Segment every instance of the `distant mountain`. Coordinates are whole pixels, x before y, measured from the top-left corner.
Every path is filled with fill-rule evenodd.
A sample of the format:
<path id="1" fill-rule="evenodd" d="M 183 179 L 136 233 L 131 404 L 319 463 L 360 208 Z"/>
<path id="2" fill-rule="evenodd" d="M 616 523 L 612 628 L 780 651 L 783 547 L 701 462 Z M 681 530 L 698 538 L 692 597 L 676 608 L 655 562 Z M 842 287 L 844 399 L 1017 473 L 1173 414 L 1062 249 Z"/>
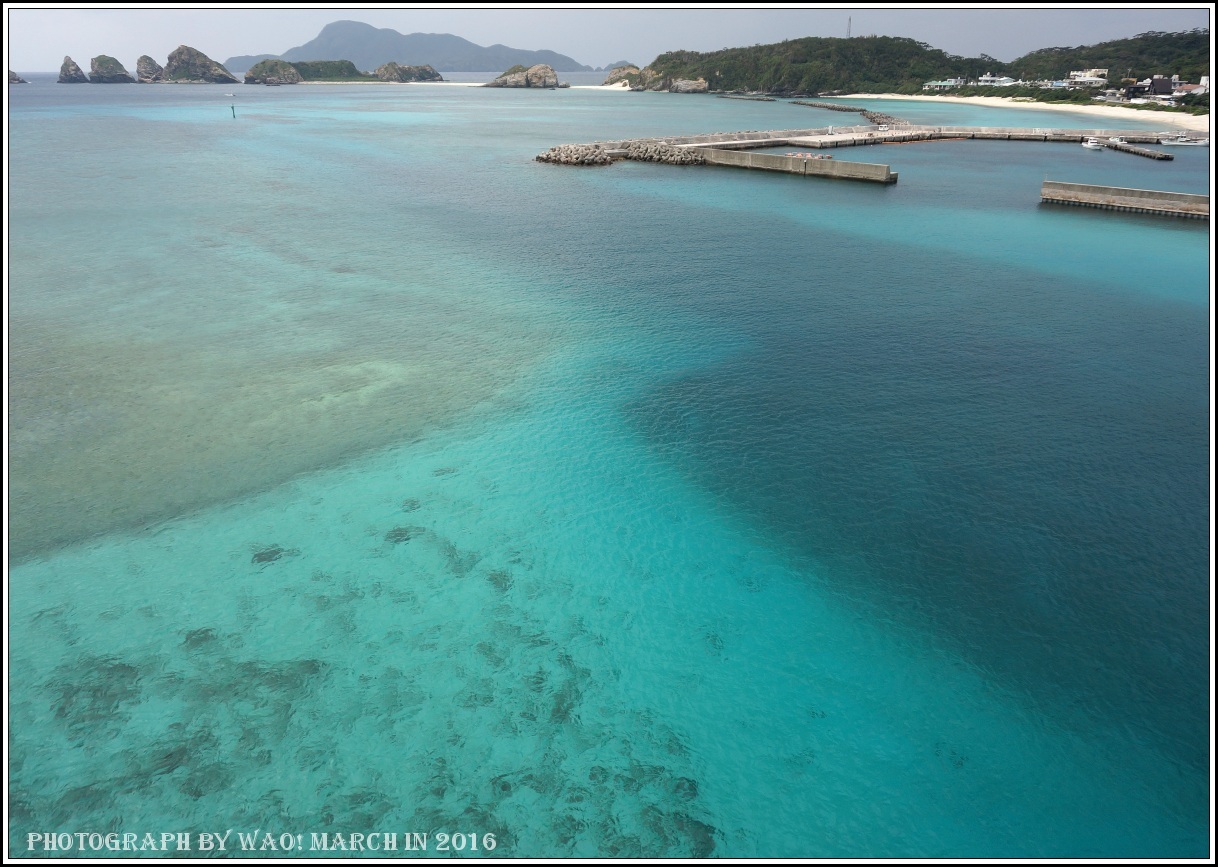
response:
<path id="1" fill-rule="evenodd" d="M 304 45 L 290 49 L 281 55 L 264 54 L 229 58 L 224 66 L 239 75 L 261 60 L 280 59 L 288 61 L 349 60 L 362 70 L 372 70 L 388 62 L 396 62 L 403 65 L 429 65 L 440 71 L 464 72 L 501 71 L 518 64 L 526 67 L 544 63 L 559 72 L 593 71 L 591 67 L 583 65 L 571 58 L 548 50 L 533 51 L 513 48 L 499 44 L 483 47 L 455 35 L 417 33 L 405 35 L 391 29 L 378 29 L 364 23 L 352 21 L 338 21 L 325 26 L 317 37 Z"/>
<path id="2" fill-rule="evenodd" d="M 242 75 L 259 62 L 266 60 L 280 59 L 279 55 L 269 54 L 261 54 L 249 56 L 240 56 L 231 58 L 225 62 L 224 66 L 237 75 Z"/>

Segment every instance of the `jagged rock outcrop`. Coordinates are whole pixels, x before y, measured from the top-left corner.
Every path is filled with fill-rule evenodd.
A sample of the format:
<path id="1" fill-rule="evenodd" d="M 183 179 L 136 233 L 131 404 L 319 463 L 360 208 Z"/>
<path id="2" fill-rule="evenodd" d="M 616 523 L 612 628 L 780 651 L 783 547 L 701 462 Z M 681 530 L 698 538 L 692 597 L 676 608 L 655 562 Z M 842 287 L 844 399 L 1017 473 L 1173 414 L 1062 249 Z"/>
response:
<path id="1" fill-rule="evenodd" d="M 518 65 L 510 68 L 493 81 L 486 83 L 484 87 L 518 87 L 549 88 L 558 87 L 559 83 L 555 70 L 547 64 L 538 64 L 528 68 Z"/>
<path id="2" fill-rule="evenodd" d="M 91 69 L 89 78 L 92 83 L 135 83 L 135 79 L 115 57 L 100 55 L 91 59 Z"/>
<path id="3" fill-rule="evenodd" d="M 137 59 L 137 67 L 136 78 L 139 83 L 156 83 L 164 81 L 164 69 L 154 59 L 147 55 L 143 55 Z"/>
<path id="4" fill-rule="evenodd" d="M 267 59 L 257 63 L 246 72 L 244 78 L 244 84 L 297 84 L 304 80 L 299 71 L 289 62 L 277 59 Z"/>
<path id="5" fill-rule="evenodd" d="M 58 83 L 88 83 L 89 79 L 82 69 L 74 62 L 70 56 L 65 56 L 58 79 Z"/>
<path id="6" fill-rule="evenodd" d="M 613 162 L 612 158 L 608 155 L 600 145 L 578 144 L 569 144 L 552 147 L 546 152 L 535 157 L 536 161 L 547 163 L 566 165 L 607 165 Z"/>
<path id="7" fill-rule="evenodd" d="M 164 69 L 164 80 L 175 83 L 240 83 L 222 65 L 212 60 L 201 52 L 188 46 L 181 45 L 170 54 Z"/>
<path id="8" fill-rule="evenodd" d="M 704 79 L 699 78 L 695 80 L 681 79 L 674 80 L 668 88 L 669 92 L 678 93 L 706 93 L 708 90 L 708 82 Z"/>
<path id="9" fill-rule="evenodd" d="M 627 74 L 626 78 L 630 82 L 631 90 L 636 91 L 667 91 L 671 83 L 671 78 L 646 66 L 636 74 Z"/>
<path id="10" fill-rule="evenodd" d="M 602 86 L 610 86 L 627 79 L 628 75 L 637 75 L 640 71 L 637 66 L 629 65 L 613 68 L 602 83 Z"/>
<path id="11" fill-rule="evenodd" d="M 443 81 L 442 76 L 431 65 L 413 66 L 402 66 L 392 61 L 382 65 L 375 70 L 374 74 L 380 79 L 387 82 Z"/>
<path id="12" fill-rule="evenodd" d="M 658 142 L 632 142 L 627 145 L 625 158 L 630 160 L 662 163 L 670 165 L 700 165 L 705 164 L 705 156 L 698 148 L 680 148 Z"/>
<path id="13" fill-rule="evenodd" d="M 10 69 L 8 72 L 8 80 L 10 84 L 21 83 L 30 83 L 19 76 L 14 72 Z"/>
<path id="14" fill-rule="evenodd" d="M 647 67 L 641 70 L 627 71 L 620 76 L 629 82 L 632 91 L 664 91 L 678 93 L 708 93 L 708 83 L 704 78 L 694 79 L 674 79 L 668 75 Z M 607 78 L 606 83 L 610 83 Z"/>

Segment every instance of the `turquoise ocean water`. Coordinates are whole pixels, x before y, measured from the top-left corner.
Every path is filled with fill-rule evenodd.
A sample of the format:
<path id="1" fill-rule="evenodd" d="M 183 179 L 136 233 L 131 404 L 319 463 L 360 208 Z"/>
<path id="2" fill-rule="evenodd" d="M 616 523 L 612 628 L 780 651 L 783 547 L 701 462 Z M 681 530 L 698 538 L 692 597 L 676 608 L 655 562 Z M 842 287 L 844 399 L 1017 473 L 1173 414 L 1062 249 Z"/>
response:
<path id="1" fill-rule="evenodd" d="M 1205 857 L 1209 838 L 1209 225 L 1039 205 L 1042 179 L 1206 193 L 1209 150 L 1177 149 L 1170 164 L 1070 145 L 960 141 L 839 151 L 837 158 L 891 163 L 901 182 L 884 187 L 722 169 L 634 164 L 575 170 L 531 161 L 553 144 L 619 137 L 837 124 L 844 115 L 794 105 L 671 95 L 418 86 L 72 88 L 41 79 L 9 90 L 10 854 L 27 856 L 28 833 L 234 831 L 227 854 L 241 853 L 236 832 L 302 835 L 344 833 L 429 833 L 495 835 L 497 857 Z M 868 106 L 923 123 L 1092 127 L 1082 115 L 882 101 Z M 1161 129 L 1166 116 L 1137 113 L 1122 127 Z"/>

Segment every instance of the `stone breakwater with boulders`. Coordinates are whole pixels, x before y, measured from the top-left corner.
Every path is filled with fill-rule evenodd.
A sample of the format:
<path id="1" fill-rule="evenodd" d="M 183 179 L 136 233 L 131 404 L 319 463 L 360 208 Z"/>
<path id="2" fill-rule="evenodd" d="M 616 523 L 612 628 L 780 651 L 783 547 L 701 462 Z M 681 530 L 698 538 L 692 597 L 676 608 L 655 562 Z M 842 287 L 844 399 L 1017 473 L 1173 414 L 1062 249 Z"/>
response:
<path id="1" fill-rule="evenodd" d="M 671 165 L 703 165 L 706 161 L 704 155 L 695 148 L 680 148 L 659 142 L 631 142 L 625 150 L 625 158 L 630 160 L 661 163 Z"/>
<path id="2" fill-rule="evenodd" d="M 637 161 L 661 163 L 669 165 L 702 165 L 706 163 L 705 156 L 695 148 L 679 148 L 660 142 L 643 140 L 626 143 L 626 148 L 616 151 L 620 158 Z M 535 157 L 535 161 L 564 165 L 608 165 L 616 160 L 600 144 L 568 144 L 553 147 L 548 151 Z"/>
<path id="3" fill-rule="evenodd" d="M 535 160 L 540 162 L 564 165 L 608 165 L 614 161 L 600 145 L 580 144 L 568 144 L 551 147 L 547 152 L 535 156 Z"/>
<path id="4" fill-rule="evenodd" d="M 872 111 L 859 107 L 811 101 L 794 100 L 793 104 L 819 108 L 833 111 L 859 113 L 870 122 L 876 124 L 899 125 L 908 125 L 908 121 L 884 113 Z"/>

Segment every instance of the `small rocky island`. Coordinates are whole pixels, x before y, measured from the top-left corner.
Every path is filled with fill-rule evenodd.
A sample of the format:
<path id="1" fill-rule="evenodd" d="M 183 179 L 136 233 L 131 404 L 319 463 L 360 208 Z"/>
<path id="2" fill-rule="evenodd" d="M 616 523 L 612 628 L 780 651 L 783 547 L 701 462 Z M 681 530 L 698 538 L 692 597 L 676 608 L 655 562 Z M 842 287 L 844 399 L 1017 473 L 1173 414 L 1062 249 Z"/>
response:
<path id="1" fill-rule="evenodd" d="M 304 80 L 299 71 L 289 62 L 277 59 L 270 59 L 261 61 L 253 66 L 244 74 L 244 84 L 298 84 Z"/>
<path id="2" fill-rule="evenodd" d="M 164 69 L 154 59 L 147 55 L 142 55 L 137 61 L 137 70 L 136 75 L 138 83 L 158 83 L 164 81 Z"/>
<path id="3" fill-rule="evenodd" d="M 117 59 L 106 55 L 100 55 L 91 59 L 91 69 L 89 77 L 91 83 L 135 83 L 136 80 Z"/>
<path id="4" fill-rule="evenodd" d="M 8 72 L 8 80 L 10 84 L 29 83 L 28 81 L 18 76 L 15 72 L 10 69 Z"/>
<path id="5" fill-rule="evenodd" d="M 61 67 L 58 79 L 58 83 L 89 83 L 89 78 L 79 66 L 70 56 L 65 56 L 64 60 Z"/>
<path id="6" fill-rule="evenodd" d="M 538 64 L 527 68 L 519 64 L 507 70 L 494 80 L 483 85 L 485 87 L 510 88 L 548 88 L 569 87 L 569 83 L 559 83 L 555 70 L 551 66 L 544 64 Z"/>
<path id="7" fill-rule="evenodd" d="M 257 84 L 278 85 L 317 82 L 356 83 L 401 83 L 417 81 L 443 81 L 441 76 L 432 66 L 404 66 L 391 62 L 382 65 L 373 73 L 360 72 L 351 61 L 344 60 L 330 61 L 285 61 L 281 59 L 265 59 L 252 66 L 245 74 L 245 84 Z"/>
<path id="8" fill-rule="evenodd" d="M 403 66 L 391 61 L 378 67 L 374 73 L 377 78 L 383 81 L 397 83 L 432 81 L 443 81 L 442 75 L 429 65 L 415 66 Z"/>
<path id="9" fill-rule="evenodd" d="M 173 83 L 239 83 L 239 81 L 220 64 L 199 51 L 186 45 L 181 45 L 169 55 L 163 71 L 163 80 Z"/>
<path id="10" fill-rule="evenodd" d="M 86 75 L 70 56 L 65 56 L 58 78 L 59 83 L 239 83 L 222 65 L 195 49 L 182 45 L 169 55 L 166 66 L 162 67 L 148 55 L 141 56 L 137 62 L 137 75 L 133 77 L 116 58 L 105 55 L 100 55 L 91 59 L 91 75 Z"/>

